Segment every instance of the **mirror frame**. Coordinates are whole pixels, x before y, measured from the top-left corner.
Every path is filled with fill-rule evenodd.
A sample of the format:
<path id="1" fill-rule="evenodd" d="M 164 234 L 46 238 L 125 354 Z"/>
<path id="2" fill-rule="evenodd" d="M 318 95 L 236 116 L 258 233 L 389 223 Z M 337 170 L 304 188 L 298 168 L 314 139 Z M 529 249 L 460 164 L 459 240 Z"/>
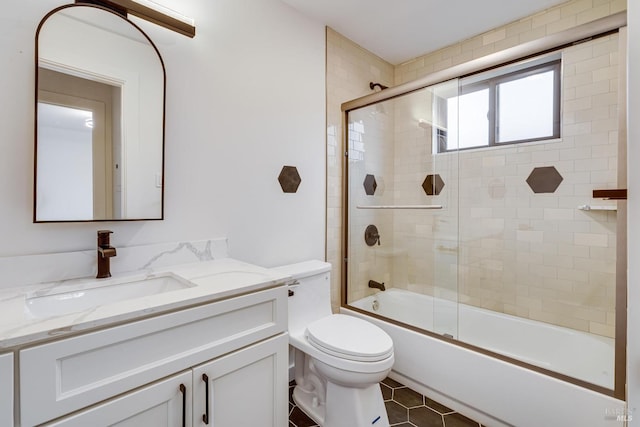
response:
<path id="1" fill-rule="evenodd" d="M 61 223 L 112 222 L 135 221 L 159 221 L 164 220 L 165 191 L 165 133 L 166 111 L 166 68 L 160 52 L 149 36 L 136 24 L 127 18 L 126 11 L 97 4 L 86 2 L 75 2 L 77 3 L 63 5 L 55 8 L 46 14 L 39 23 L 35 35 L 35 77 L 34 96 L 35 100 L 34 105 L 34 159 L 33 163 L 34 167 L 33 174 L 33 223 Z M 38 150 L 38 112 L 39 65 L 39 42 L 40 32 L 45 22 L 54 14 L 60 11 L 72 7 L 92 7 L 110 13 L 127 22 L 136 29 L 144 36 L 156 53 L 162 68 L 163 78 L 162 122 L 161 155 L 162 156 L 161 167 L 162 174 L 161 179 L 161 186 L 160 215 L 156 218 L 89 219 L 49 220 L 37 220 L 37 172 Z"/>

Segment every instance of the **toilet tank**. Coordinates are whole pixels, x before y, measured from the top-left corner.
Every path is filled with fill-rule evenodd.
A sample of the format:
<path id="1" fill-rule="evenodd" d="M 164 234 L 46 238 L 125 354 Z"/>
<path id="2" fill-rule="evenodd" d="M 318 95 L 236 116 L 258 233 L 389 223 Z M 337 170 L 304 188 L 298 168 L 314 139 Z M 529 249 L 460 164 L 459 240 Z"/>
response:
<path id="1" fill-rule="evenodd" d="M 330 276 L 331 264 L 316 260 L 302 262 L 274 268 L 276 270 L 292 277 L 289 287 L 288 313 L 289 334 L 294 335 L 303 334 L 307 325 L 313 321 L 332 314 L 330 298 Z"/>

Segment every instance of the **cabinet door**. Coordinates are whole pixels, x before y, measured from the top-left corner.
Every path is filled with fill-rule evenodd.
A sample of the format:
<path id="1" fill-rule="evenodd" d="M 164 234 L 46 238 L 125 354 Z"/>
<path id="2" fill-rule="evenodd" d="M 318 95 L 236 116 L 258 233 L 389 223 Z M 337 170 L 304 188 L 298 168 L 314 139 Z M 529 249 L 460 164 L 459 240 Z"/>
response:
<path id="1" fill-rule="evenodd" d="M 14 386 L 13 375 L 14 371 L 13 364 L 13 353 L 2 355 L 0 355 L 0 426 L 10 426 L 14 424 L 13 415 L 13 384 Z"/>
<path id="2" fill-rule="evenodd" d="M 192 418 L 191 409 L 191 371 L 186 371 L 124 395 L 75 414 L 43 425 L 61 427 L 83 427 L 90 426 L 95 427 L 106 426 L 129 427 L 190 427 Z"/>
<path id="3" fill-rule="evenodd" d="M 241 426 L 280 427 L 287 425 L 288 405 L 288 374 L 287 370 L 288 354 L 288 335 L 284 334 L 256 344 L 197 367 L 193 370 L 194 380 L 193 402 L 194 426 L 224 427 Z"/>
<path id="4" fill-rule="evenodd" d="M 170 375 L 177 373 L 285 331 L 287 319 L 287 289 L 281 286 L 208 304 L 47 343 L 29 348 L 20 351 L 20 387 L 21 419 L 23 426 L 36 425 L 88 407 Z"/>

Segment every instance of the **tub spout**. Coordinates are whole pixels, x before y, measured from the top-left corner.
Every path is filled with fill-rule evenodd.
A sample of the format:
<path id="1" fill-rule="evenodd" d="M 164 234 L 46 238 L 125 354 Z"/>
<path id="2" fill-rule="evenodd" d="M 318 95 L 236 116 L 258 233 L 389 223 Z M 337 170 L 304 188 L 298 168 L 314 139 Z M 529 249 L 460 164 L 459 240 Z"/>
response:
<path id="1" fill-rule="evenodd" d="M 382 291 L 386 291 L 385 290 L 384 282 L 380 283 L 373 280 L 369 280 L 368 285 L 369 288 L 376 288 Z"/>

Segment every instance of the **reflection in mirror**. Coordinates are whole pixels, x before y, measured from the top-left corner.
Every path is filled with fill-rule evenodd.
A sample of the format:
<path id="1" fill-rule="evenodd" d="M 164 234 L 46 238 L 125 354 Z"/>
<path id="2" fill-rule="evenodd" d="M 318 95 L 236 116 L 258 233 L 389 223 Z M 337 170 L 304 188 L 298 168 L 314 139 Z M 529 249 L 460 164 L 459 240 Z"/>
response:
<path id="1" fill-rule="evenodd" d="M 36 145 L 34 195 L 34 222 L 163 219 L 163 160 L 165 71 L 157 49 L 139 28 L 119 15 L 97 6 L 76 4 L 61 7 L 53 11 L 42 20 L 36 38 L 37 59 L 36 104 Z"/>

